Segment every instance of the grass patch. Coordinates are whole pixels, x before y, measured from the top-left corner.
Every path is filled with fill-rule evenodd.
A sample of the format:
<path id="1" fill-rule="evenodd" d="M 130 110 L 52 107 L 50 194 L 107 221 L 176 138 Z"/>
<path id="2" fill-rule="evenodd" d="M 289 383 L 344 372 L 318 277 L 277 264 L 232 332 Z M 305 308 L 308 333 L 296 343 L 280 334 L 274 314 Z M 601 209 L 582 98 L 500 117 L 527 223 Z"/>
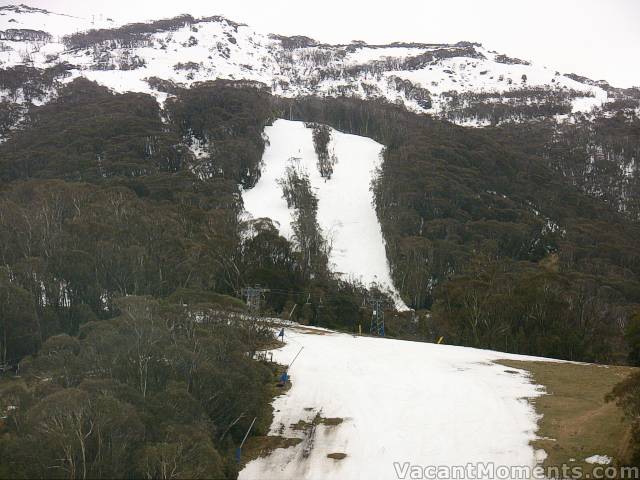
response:
<path id="1" fill-rule="evenodd" d="M 284 343 L 279 340 L 274 339 L 264 343 L 256 350 L 259 352 L 269 352 L 284 347 L 285 343 Z"/>
<path id="2" fill-rule="evenodd" d="M 296 445 L 303 440 L 299 438 L 291 438 L 283 436 L 284 425 L 282 425 L 277 435 L 257 435 L 248 437 L 242 449 L 241 459 L 239 467 L 240 471 L 249 461 L 270 455 L 273 451 L 279 448 L 288 448 Z M 290 382 L 281 387 L 276 386 L 276 382 L 285 368 L 283 365 L 276 364 L 272 364 L 274 376 L 273 384 L 270 389 L 270 396 L 274 399 L 287 391 L 291 388 Z M 274 414 L 273 401 L 268 405 L 268 414 L 258 422 L 263 425 L 263 432 L 268 430 L 274 419 Z"/>
<path id="3" fill-rule="evenodd" d="M 319 411 L 311 421 L 300 420 L 296 423 L 291 425 L 291 429 L 298 431 L 305 431 L 314 425 L 319 425 L 321 424 L 330 427 L 337 426 L 343 423 L 344 419 L 339 417 L 330 418 L 326 418 L 322 416 Z"/>
<path id="4" fill-rule="evenodd" d="M 291 424 L 291 428 L 296 431 L 304 431 L 312 425 L 312 423 L 303 420 L 299 420 L 296 424 Z"/>
<path id="5" fill-rule="evenodd" d="M 242 449 L 242 455 L 240 469 L 241 469 L 250 461 L 257 458 L 269 456 L 274 450 L 281 448 L 288 448 L 296 445 L 303 441 L 301 438 L 292 438 L 280 436 L 270 436 L 256 436 L 248 438 Z"/>
<path id="6" fill-rule="evenodd" d="M 631 426 L 624 418 L 622 410 L 613 403 L 605 403 L 605 397 L 616 384 L 636 370 L 630 367 L 608 366 L 563 363 L 502 360 L 497 363 L 510 367 L 526 370 L 531 373 L 534 383 L 545 386 L 547 394 L 530 400 L 537 412 L 543 416 L 539 421 L 537 435 L 541 438 L 531 443 L 535 449 L 543 449 L 548 455 L 542 466 L 560 466 L 564 464 L 582 467 L 584 472 L 591 473 L 594 466 L 583 461 L 593 455 L 606 455 L 620 462 L 624 461 L 628 454 L 629 437 Z"/>

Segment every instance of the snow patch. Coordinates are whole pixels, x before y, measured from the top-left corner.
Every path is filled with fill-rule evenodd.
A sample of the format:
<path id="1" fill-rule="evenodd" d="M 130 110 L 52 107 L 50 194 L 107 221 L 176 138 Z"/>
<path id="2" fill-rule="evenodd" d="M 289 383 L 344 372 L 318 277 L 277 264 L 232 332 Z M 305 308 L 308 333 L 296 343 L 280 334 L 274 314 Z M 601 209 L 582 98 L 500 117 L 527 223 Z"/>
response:
<path id="1" fill-rule="evenodd" d="M 43 9 L 34 8 L 23 5 L 17 6 L 6 6 L 0 8 L 0 30 L 17 29 L 26 29 L 44 31 L 51 34 L 60 36 L 86 30 L 105 28 L 113 28 L 117 26 L 116 22 L 112 19 L 100 14 L 94 15 L 90 18 L 83 18 L 70 15 L 54 13 Z"/>
<path id="2" fill-rule="evenodd" d="M 585 462 L 591 464 L 609 465 L 611 463 L 612 459 L 611 457 L 604 455 L 594 455 L 585 459 Z"/>

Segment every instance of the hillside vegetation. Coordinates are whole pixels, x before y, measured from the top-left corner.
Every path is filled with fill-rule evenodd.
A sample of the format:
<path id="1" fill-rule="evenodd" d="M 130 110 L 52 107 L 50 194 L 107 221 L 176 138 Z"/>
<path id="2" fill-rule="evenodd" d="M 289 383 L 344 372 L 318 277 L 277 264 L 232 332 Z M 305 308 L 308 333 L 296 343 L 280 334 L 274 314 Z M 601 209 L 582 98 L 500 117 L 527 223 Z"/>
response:
<path id="1" fill-rule="evenodd" d="M 530 134 L 507 126 L 478 130 L 463 128 L 380 101 L 307 98 L 291 100 L 275 98 L 257 83 L 220 81 L 197 84 L 190 89 L 165 84 L 171 95 L 162 109 L 151 96 L 134 93 L 118 94 L 84 79 L 77 79 L 62 88 L 53 102 L 31 107 L 0 149 L 0 365 L 22 377 L 1 382 L 3 414 L 0 448 L 5 476 L 156 476 L 171 463 L 186 477 L 234 476 L 232 453 L 253 417 L 261 419 L 255 434 L 265 434 L 273 371 L 252 357 L 270 335 L 219 311 L 242 310 L 241 288 L 257 284 L 270 288 L 263 301 L 264 312 L 288 317 L 295 308 L 297 321 L 353 331 L 372 314 L 361 306 L 368 287 L 339 280 L 328 270 L 323 245 L 299 252 L 268 219 L 246 220 L 242 215 L 241 189 L 251 188 L 260 177 L 264 127 L 279 117 L 329 125 L 341 131 L 367 136 L 385 145 L 384 162 L 373 188 L 395 286 L 417 315 L 388 315 L 388 334 L 422 340 L 444 339 L 449 343 L 574 360 L 616 362 L 637 361 L 638 339 L 634 314 L 640 303 L 640 227 L 630 211 L 594 192 L 594 185 L 604 185 L 616 176 L 591 172 L 589 178 L 568 173 L 566 166 L 580 163 L 579 149 L 560 150 L 542 128 Z M 291 177 L 291 199 L 304 197 L 306 206 L 314 207 L 303 179 Z M 613 156 L 620 141 L 604 126 L 595 133 Z M 635 408 L 632 383 L 617 390 L 618 400 Z M 310 239 L 318 236 L 307 210 L 298 215 Z M 636 124 L 628 123 L 624 153 L 635 140 Z M 322 127 L 317 127 L 317 150 L 322 153 Z M 324 173 L 331 176 L 330 159 L 323 158 Z"/>
<path id="2" fill-rule="evenodd" d="M 431 309 L 429 321 L 418 315 L 418 324 L 400 318 L 390 332 L 430 339 L 443 334 L 448 342 L 575 360 L 610 362 L 623 360 L 627 350 L 622 338 L 628 320 L 640 301 L 640 226 L 613 205 L 582 191 L 575 181 L 550 167 L 553 158 L 537 155 L 541 135 L 531 135 L 530 147 L 510 127 L 472 131 L 383 103 L 349 99 L 275 99 L 258 85 L 218 81 L 176 91 L 162 112 L 151 97 L 140 94 L 116 94 L 80 78 L 63 89 L 55 102 L 31 109 L 26 126 L 0 146 L 1 222 L 0 250 L 7 280 L 4 288 L 22 292 L 11 296 L 30 308 L 14 307 L 20 319 L 4 321 L 8 340 L 3 362 L 16 362 L 52 334 L 76 334 L 80 325 L 91 319 L 112 317 L 117 311 L 112 302 L 123 295 L 151 295 L 161 299 L 184 289 L 238 296 L 244 286 L 259 283 L 272 289 L 265 306 L 276 314 L 300 304 L 303 320 L 352 329 L 361 314 L 363 287 L 335 280 L 325 267 L 309 271 L 308 264 L 322 265 L 326 260 L 305 258 L 267 221 L 243 221 L 239 188 L 250 188 L 259 179 L 264 127 L 279 115 L 329 125 L 346 132 L 370 136 L 386 146 L 382 168 L 373 188 L 394 280 L 406 303 L 414 309 Z"/>

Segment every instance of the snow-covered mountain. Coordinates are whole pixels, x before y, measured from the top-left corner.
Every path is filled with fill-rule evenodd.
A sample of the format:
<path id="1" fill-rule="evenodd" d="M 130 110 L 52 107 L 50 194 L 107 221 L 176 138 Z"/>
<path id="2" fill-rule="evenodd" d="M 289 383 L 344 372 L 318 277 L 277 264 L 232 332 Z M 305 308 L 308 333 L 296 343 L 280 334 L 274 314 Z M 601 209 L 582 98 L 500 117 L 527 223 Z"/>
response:
<path id="1" fill-rule="evenodd" d="M 79 76 L 87 77 L 120 92 L 131 91 L 150 93 L 163 100 L 171 89 L 171 83 L 186 85 L 214 79 L 248 80 L 263 83 L 275 94 L 289 97 L 305 95 L 352 96 L 383 99 L 405 105 L 410 110 L 437 115 L 462 124 L 483 125 L 511 119 L 519 120 L 543 116 L 564 118 L 577 113 L 586 113 L 609 102 L 639 94 L 635 89 L 615 89 L 602 80 L 597 82 L 575 75 L 569 75 L 491 51 L 476 43 L 436 44 L 396 43 L 385 45 L 370 45 L 356 41 L 345 45 L 328 45 L 306 37 L 289 37 L 262 34 L 248 26 L 217 16 L 197 19 L 188 15 L 144 24 L 118 25 L 116 21 L 98 16 L 91 19 L 75 18 L 21 5 L 0 8 L 0 68 L 33 67 L 44 71 L 59 65 L 55 80 L 63 82 Z M 0 85 L 2 98 L 45 101 L 46 94 L 34 95 L 5 83 Z"/>
<path id="2" fill-rule="evenodd" d="M 112 28 L 117 25 L 115 21 L 102 15 L 95 15 L 90 18 L 86 18 L 63 14 L 55 13 L 44 9 L 36 8 L 21 4 L 22 5 L 12 5 L 0 7 L 0 29 L 6 33 L 7 30 L 27 30 L 44 31 L 53 36 L 61 36 L 76 32 L 99 28 Z"/>

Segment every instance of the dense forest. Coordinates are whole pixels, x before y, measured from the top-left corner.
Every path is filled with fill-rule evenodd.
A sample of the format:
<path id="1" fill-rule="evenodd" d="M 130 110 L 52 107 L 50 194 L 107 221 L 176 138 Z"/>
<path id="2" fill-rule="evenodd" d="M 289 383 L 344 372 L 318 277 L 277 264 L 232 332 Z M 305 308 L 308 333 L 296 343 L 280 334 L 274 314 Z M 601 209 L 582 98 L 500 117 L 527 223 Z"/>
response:
<path id="1" fill-rule="evenodd" d="M 313 195 L 304 193 L 304 179 L 290 171 L 291 204 L 298 210 L 300 240 L 314 243 L 315 258 L 307 258 L 267 220 L 244 221 L 239 188 L 251 188 L 259 178 L 264 126 L 280 115 L 312 123 L 320 170 L 329 178 L 332 160 L 324 125 L 371 137 L 385 145 L 385 159 L 374 190 L 394 279 L 408 306 L 429 314 L 398 319 L 396 333 L 425 337 L 444 334 L 449 342 L 587 361 L 625 361 L 624 328 L 640 300 L 638 226 L 634 219 L 637 177 L 628 177 L 629 200 L 625 207 L 593 193 L 594 186 L 616 184 L 608 168 L 589 173 L 589 189 L 577 173 L 579 161 L 589 163 L 592 146 L 581 154 L 578 141 L 585 124 L 575 124 L 559 138 L 558 130 L 541 122 L 536 128 L 507 125 L 485 129 L 465 129 L 379 101 L 307 98 L 291 100 L 273 98 L 259 83 L 216 81 L 185 89 L 175 85 L 163 111 L 152 97 L 141 94 L 117 94 L 81 78 L 62 89 L 54 102 L 30 110 L 23 127 L 0 146 L 1 224 L 0 252 L 11 286 L 25 290 L 35 307 L 38 343 L 57 333 L 75 334 L 86 318 L 109 318 L 117 313 L 112 302 L 124 295 L 150 295 L 163 299 L 181 288 L 237 297 L 244 286 L 258 283 L 272 289 L 264 305 L 276 315 L 291 309 L 306 293 L 304 320 L 349 329 L 361 320 L 363 287 L 338 281 L 325 268 L 327 253 L 313 223 Z M 589 136 L 608 146 L 606 158 L 632 158 L 637 149 L 637 123 L 611 118 L 596 124 Z M 32 351 L 8 341 L 5 363 Z"/>
<path id="2" fill-rule="evenodd" d="M 637 222 L 637 169 L 624 177 L 625 205 L 613 200 L 622 174 L 606 166 L 638 155 L 638 122 L 613 115 L 594 124 L 578 123 L 561 127 L 542 122 L 526 127 L 506 124 L 485 129 L 466 129 L 385 102 L 340 98 L 275 99 L 259 83 L 220 81 L 197 84 L 190 89 L 164 84 L 171 95 L 162 109 L 151 95 L 115 93 L 82 78 L 62 87 L 51 103 L 31 107 L 0 148 L 0 363 L 6 372 L 20 372 L 20 378 L 0 382 L 0 406 L 6 414 L 0 428 L 0 454 L 14 477 L 164 477 L 168 467 L 181 477 L 234 477 L 233 450 L 254 416 L 259 418 L 257 434 L 269 427 L 268 407 L 275 367 L 253 358 L 273 335 L 243 315 L 242 288 L 252 285 L 265 286 L 263 313 L 328 327 L 354 331 L 372 315 L 362 305 L 368 288 L 336 279 L 326 266 L 329 251 L 315 219 L 317 202 L 304 175 L 292 168 L 281 185 L 296 218 L 293 242 L 281 237 L 270 219 L 244 219 L 240 189 L 250 189 L 260 177 L 264 127 L 280 116 L 310 123 L 322 175 L 331 178 L 333 159 L 324 125 L 372 138 L 385 145 L 384 160 L 373 188 L 394 281 L 413 314 L 389 314 L 388 335 L 431 341 L 441 336 L 449 343 L 582 361 L 640 363 L 637 314 L 640 302 L 640 226 Z M 620 388 L 616 398 L 633 410 L 629 386 Z M 54 72 L 43 81 L 52 82 L 65 72 Z M 593 157 L 596 167 L 584 172 Z"/>
<path id="3" fill-rule="evenodd" d="M 53 334 L 75 335 L 87 320 L 111 318 L 119 312 L 114 303 L 119 297 L 142 294 L 164 299 L 181 290 L 218 293 L 221 304 L 234 306 L 243 286 L 260 283 L 274 289 L 266 306 L 277 313 L 297 297 L 275 292 L 326 291 L 332 299 L 323 305 L 325 322 L 332 323 L 344 310 L 357 315 L 359 303 L 351 292 L 358 288 L 335 280 L 324 274 L 309 280 L 308 263 L 269 221 L 242 222 L 239 187 L 252 185 L 258 177 L 264 142 L 262 131 L 274 113 L 269 96 L 262 90 L 232 86 L 223 83 L 184 90 L 166 106 L 166 124 L 153 97 L 137 94 L 118 95 L 80 78 L 61 91 L 58 100 L 30 112 L 29 125 L 0 147 L 0 178 L 2 182 L 0 206 L 0 254 L 9 289 L 23 291 L 23 296 L 32 309 L 15 308 L 16 317 L 4 317 L 3 363 L 14 364 Z M 206 158 L 196 158 L 187 146 L 196 140 L 210 150 Z M 22 317 L 28 313 L 30 318 L 29 328 Z"/>
<path id="4" fill-rule="evenodd" d="M 117 95 L 81 79 L 62 90 L 56 101 L 28 112 L 27 126 L 3 144 L 0 156 L 0 244 L 0 303 L 1 365 L 6 371 L 18 370 L 20 376 L 0 384 L 2 413 L 0 445 L 1 477 L 26 478 L 144 477 L 149 478 L 234 478 L 238 472 L 233 453 L 254 417 L 258 418 L 253 434 L 263 434 L 270 423 L 269 406 L 276 373 L 271 365 L 251 359 L 271 340 L 270 330 L 224 312 L 243 311 L 243 302 L 229 295 L 246 269 L 230 269 L 255 253 L 251 246 L 237 247 L 237 178 L 216 178 L 204 183 L 188 170 L 190 150 L 180 143 L 180 130 L 164 126 L 156 100 L 144 95 Z M 219 114 L 235 125 L 228 137 L 256 131 L 258 140 L 268 117 L 260 117 L 255 91 L 235 96 L 236 90 L 222 93 L 211 103 L 210 119 Z M 172 114 L 179 122 L 181 101 L 176 100 Z"/>
<path id="5" fill-rule="evenodd" d="M 270 425 L 269 401 L 272 395 L 274 372 L 271 366 L 250 360 L 257 348 L 270 340 L 270 330 L 256 323 L 233 320 L 206 304 L 190 305 L 162 304 L 147 297 L 130 296 L 118 302 L 119 315 L 108 321 L 89 321 L 81 326 L 76 336 L 62 334 L 49 337 L 41 346 L 37 355 L 22 360 L 20 378 L 5 382 L 0 387 L 0 399 L 3 410 L 8 412 L 0 439 L 0 475 L 4 478 L 229 478 L 238 475 L 233 452 L 254 417 L 259 418 L 253 433 L 264 434 Z"/>

